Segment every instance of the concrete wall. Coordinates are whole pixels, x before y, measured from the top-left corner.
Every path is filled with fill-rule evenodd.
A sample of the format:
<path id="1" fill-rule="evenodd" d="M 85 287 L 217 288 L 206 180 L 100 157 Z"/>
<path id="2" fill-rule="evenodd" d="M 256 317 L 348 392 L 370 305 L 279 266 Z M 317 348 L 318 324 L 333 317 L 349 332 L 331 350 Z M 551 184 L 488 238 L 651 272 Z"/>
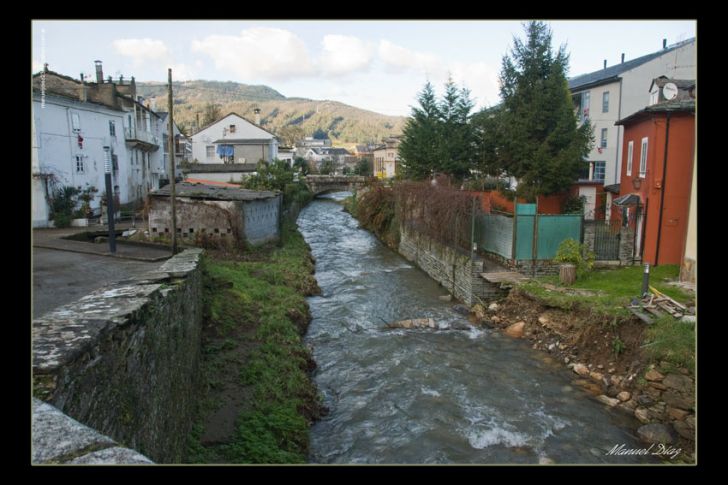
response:
<path id="1" fill-rule="evenodd" d="M 220 173 L 198 172 L 191 171 L 186 173 L 186 178 L 193 179 L 207 180 L 221 182 L 241 182 L 252 175 L 254 173 L 248 172 L 230 172 Z"/>
<path id="2" fill-rule="evenodd" d="M 271 161 L 270 152 L 270 147 L 266 144 L 259 144 L 255 145 L 234 145 L 234 157 L 235 163 L 241 163 L 239 158 L 245 158 L 245 163 L 250 163 L 255 164 L 262 159 L 266 161 Z"/>
<path id="3" fill-rule="evenodd" d="M 488 282 L 478 275 L 483 272 L 483 261 L 477 261 L 471 262 L 469 255 L 464 255 L 423 235 L 400 226 L 401 237 L 398 251 L 408 260 L 415 263 L 432 278 L 443 286 L 456 298 L 469 305 L 497 298 L 502 294 L 499 286 Z"/>
<path id="4" fill-rule="evenodd" d="M 277 197 L 263 200 L 250 201 L 243 204 L 244 218 L 244 231 L 247 241 L 252 244 L 260 244 L 268 241 L 275 240 L 279 237 L 279 224 L 281 200 L 282 195 Z"/>
<path id="5" fill-rule="evenodd" d="M 157 270 L 96 291 L 73 303 L 61 307 L 33 321 L 33 369 L 34 395 L 78 421 L 158 462 L 172 463 L 181 461 L 192 422 L 198 388 L 202 315 L 202 272 L 200 267 L 201 249 L 189 249 L 171 258 Z"/>
<path id="6" fill-rule="evenodd" d="M 112 439 L 84 425 L 64 414 L 55 407 L 34 398 L 32 402 L 33 409 L 32 420 L 32 464 L 104 465 L 121 464 L 153 464 L 150 460 L 137 452 L 117 443 Z"/>

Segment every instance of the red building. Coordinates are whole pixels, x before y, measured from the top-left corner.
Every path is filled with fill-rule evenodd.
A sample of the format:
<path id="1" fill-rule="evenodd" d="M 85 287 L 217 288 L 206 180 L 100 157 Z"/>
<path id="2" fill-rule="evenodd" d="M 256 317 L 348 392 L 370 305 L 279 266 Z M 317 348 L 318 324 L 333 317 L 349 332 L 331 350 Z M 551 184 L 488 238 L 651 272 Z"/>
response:
<path id="1" fill-rule="evenodd" d="M 695 81 L 675 80 L 659 78 L 654 80 L 651 89 L 655 103 L 636 113 L 615 123 L 624 127 L 623 159 L 621 165 L 620 196 L 614 202 L 613 212 L 636 222 L 635 258 L 651 264 L 681 264 L 686 241 L 695 149 Z"/>

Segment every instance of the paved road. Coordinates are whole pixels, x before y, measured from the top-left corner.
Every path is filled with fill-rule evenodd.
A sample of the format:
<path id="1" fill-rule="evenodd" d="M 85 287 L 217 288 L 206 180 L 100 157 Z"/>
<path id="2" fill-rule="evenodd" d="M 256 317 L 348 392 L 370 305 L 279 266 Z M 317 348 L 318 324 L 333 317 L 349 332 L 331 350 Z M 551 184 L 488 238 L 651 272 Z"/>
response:
<path id="1" fill-rule="evenodd" d="M 150 262 L 133 260 L 35 247 L 33 251 L 33 316 L 37 317 L 61 305 L 72 302 L 101 287 L 119 280 L 144 273 L 160 266 L 164 261 Z"/>

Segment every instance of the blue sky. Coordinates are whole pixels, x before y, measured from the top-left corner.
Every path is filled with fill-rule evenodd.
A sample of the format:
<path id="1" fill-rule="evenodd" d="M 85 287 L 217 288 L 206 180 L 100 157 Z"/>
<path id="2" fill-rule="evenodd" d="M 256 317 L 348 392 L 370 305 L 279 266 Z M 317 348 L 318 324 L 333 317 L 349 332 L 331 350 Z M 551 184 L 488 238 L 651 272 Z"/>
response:
<path id="1" fill-rule="evenodd" d="M 77 78 L 79 74 L 94 75 L 94 59 L 103 60 L 104 75 L 134 77 L 140 81 L 167 81 L 167 67 L 172 67 L 175 80 L 204 79 L 268 85 L 286 96 L 336 100 L 355 106 L 390 115 L 408 115 L 418 93 L 429 78 L 439 94 L 448 74 L 470 90 L 478 108 L 498 103 L 498 76 L 502 57 L 512 48 L 514 36 L 524 37 L 521 21 L 111 21 L 34 21 L 32 32 L 32 59 L 34 73 L 47 61 L 51 70 Z M 581 20 L 577 21 L 548 21 L 553 33 L 553 47 L 566 43 L 570 58 L 570 77 L 601 69 L 605 58 L 610 66 L 618 63 L 623 52 L 627 60 L 659 50 L 665 37 L 669 45 L 696 35 L 696 21 L 598 21 Z"/>

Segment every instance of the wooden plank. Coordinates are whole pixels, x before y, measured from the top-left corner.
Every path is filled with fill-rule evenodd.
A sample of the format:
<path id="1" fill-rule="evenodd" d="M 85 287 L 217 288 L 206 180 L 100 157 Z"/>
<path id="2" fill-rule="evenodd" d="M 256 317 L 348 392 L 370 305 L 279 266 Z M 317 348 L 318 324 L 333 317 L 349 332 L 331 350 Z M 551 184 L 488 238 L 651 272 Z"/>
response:
<path id="1" fill-rule="evenodd" d="M 528 279 L 528 278 L 521 274 L 516 272 L 494 272 L 492 273 L 480 273 L 480 276 L 486 280 L 493 283 L 511 282 L 524 281 Z"/>
<path id="2" fill-rule="evenodd" d="M 637 310 L 637 309 L 630 307 L 629 310 L 636 316 L 641 320 L 647 324 L 652 324 L 652 320 L 648 315 L 643 312 Z"/>
<path id="3" fill-rule="evenodd" d="M 684 311 L 688 310 L 687 309 L 686 307 L 673 299 L 667 295 L 658 291 L 658 290 L 651 286 L 650 285 L 650 290 L 658 296 L 666 299 L 673 303 L 676 306 Z"/>
<path id="4" fill-rule="evenodd" d="M 664 314 L 660 311 L 653 307 L 642 307 L 646 310 L 654 315 L 658 317 L 662 317 Z"/>

